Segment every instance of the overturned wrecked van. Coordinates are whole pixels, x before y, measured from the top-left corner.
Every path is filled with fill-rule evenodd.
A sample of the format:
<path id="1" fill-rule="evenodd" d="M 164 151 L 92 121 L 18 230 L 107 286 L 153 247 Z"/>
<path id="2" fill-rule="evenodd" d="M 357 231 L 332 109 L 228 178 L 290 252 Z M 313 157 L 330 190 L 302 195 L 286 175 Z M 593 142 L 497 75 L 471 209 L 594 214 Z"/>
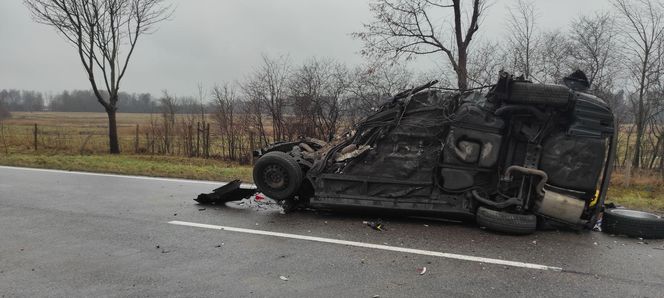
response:
<path id="1" fill-rule="evenodd" d="M 597 222 L 606 195 L 616 143 L 616 130 L 612 110 L 603 100 L 584 92 L 572 81 L 568 86 L 537 84 L 515 78 L 502 72 L 497 83 L 487 94 L 472 92 L 446 92 L 433 88 L 434 82 L 397 94 L 343 136 L 330 142 L 307 138 L 292 142 L 280 142 L 253 152 L 257 159 L 253 172 L 254 181 L 260 191 L 272 198 L 315 208 L 361 208 L 438 216 L 456 219 L 475 219 L 480 225 L 496 231 L 517 234 L 528 234 L 535 230 L 538 222 L 551 221 L 577 228 L 592 227 Z"/>

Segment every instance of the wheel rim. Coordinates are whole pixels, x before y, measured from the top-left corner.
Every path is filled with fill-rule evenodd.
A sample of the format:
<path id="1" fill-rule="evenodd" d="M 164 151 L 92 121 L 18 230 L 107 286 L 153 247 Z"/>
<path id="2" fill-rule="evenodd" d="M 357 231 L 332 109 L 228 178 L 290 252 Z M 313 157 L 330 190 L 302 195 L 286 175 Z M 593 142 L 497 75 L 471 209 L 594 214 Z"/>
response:
<path id="1" fill-rule="evenodd" d="M 622 215 L 635 218 L 652 219 L 659 219 L 662 218 L 654 214 L 640 211 L 633 210 L 619 209 L 614 209 L 609 212 Z"/>
<path id="2" fill-rule="evenodd" d="M 264 180 L 268 187 L 277 190 L 284 189 L 288 184 L 288 175 L 286 171 L 282 166 L 275 164 L 271 164 L 266 167 L 263 176 Z"/>

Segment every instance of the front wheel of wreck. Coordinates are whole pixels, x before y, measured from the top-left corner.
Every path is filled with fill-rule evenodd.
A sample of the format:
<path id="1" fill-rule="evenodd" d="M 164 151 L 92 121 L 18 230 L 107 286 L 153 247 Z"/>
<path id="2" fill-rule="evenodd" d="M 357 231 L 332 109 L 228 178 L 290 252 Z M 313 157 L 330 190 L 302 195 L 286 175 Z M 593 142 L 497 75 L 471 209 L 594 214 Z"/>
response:
<path id="1" fill-rule="evenodd" d="M 479 207 L 476 214 L 477 224 L 490 230 L 507 234 L 520 235 L 526 235 L 535 232 L 537 224 L 537 216 L 530 214 L 516 214 L 493 210 L 483 207 Z"/>
<path id="2" fill-rule="evenodd" d="M 277 151 L 272 151 L 260 157 L 254 166 L 253 171 L 253 176 L 254 182 L 257 186 L 258 190 L 273 199 L 279 201 L 289 199 L 295 196 L 299 189 L 303 179 L 303 175 L 302 170 L 298 164 L 291 156 L 286 153 Z"/>

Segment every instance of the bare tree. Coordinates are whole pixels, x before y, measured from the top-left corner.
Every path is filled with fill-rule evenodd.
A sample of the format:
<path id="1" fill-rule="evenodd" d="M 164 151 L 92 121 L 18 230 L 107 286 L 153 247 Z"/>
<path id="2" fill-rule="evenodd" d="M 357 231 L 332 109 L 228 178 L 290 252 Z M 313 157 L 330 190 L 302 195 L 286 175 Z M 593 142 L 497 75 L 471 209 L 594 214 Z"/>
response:
<path id="1" fill-rule="evenodd" d="M 110 153 L 116 154 L 120 152 L 116 121 L 116 114 L 119 90 L 121 82 L 125 75 L 131 57 L 137 44 L 139 37 L 153 30 L 155 24 L 167 18 L 171 12 L 170 7 L 163 4 L 164 0 L 23 0 L 36 21 L 53 27 L 69 42 L 75 46 L 97 100 L 104 108 L 108 116 L 109 128 L 109 145 Z"/>
<path id="2" fill-rule="evenodd" d="M 656 115 L 656 109 L 661 103 L 657 93 L 652 90 L 661 82 L 662 76 L 664 53 L 664 15 L 661 3 L 651 0 L 632 1 L 628 0 L 613 0 L 612 2 L 621 17 L 622 36 L 626 58 L 626 65 L 635 88 L 635 96 L 629 96 L 636 128 L 636 137 L 632 162 L 632 166 L 636 168 L 641 167 L 642 151 L 642 144 L 644 140 L 644 132 L 649 119 Z"/>
<path id="3" fill-rule="evenodd" d="M 239 101 L 238 100 L 235 91 L 232 86 L 225 84 L 222 86 L 215 86 L 212 92 L 215 101 L 215 105 L 214 119 L 218 126 L 222 141 L 226 146 L 228 158 L 235 161 L 239 156 L 238 147 L 240 140 L 240 132 L 236 124 L 236 107 Z"/>
<path id="4" fill-rule="evenodd" d="M 265 107 L 272 118 L 272 126 L 273 140 L 281 140 L 285 138 L 286 126 L 284 119 L 284 110 L 286 102 L 286 96 L 288 77 L 290 71 L 289 58 L 285 56 L 276 59 L 263 55 L 263 62 L 262 66 L 255 70 L 245 83 L 241 85 L 243 91 L 250 100 L 255 100 L 261 104 L 256 108 Z"/>
<path id="5" fill-rule="evenodd" d="M 348 92 L 350 93 L 345 104 L 349 118 L 353 123 L 373 111 L 389 97 L 407 88 L 412 84 L 413 78 L 413 73 L 402 64 L 394 63 L 384 63 L 374 62 L 362 66 L 358 66 L 352 71 L 350 83 Z"/>
<path id="6" fill-rule="evenodd" d="M 165 90 L 163 92 L 163 96 L 160 100 L 160 107 L 162 119 L 163 135 L 163 143 L 164 153 L 172 153 L 173 149 L 173 139 L 176 127 L 176 115 L 178 112 L 178 100 L 176 97 L 172 96 Z"/>
<path id="7" fill-rule="evenodd" d="M 353 33 L 354 37 L 364 41 L 364 47 L 363 54 L 379 58 L 391 56 L 390 58 L 396 59 L 400 57 L 411 58 L 415 55 L 442 54 L 456 74 L 458 88 L 465 91 L 468 87 L 468 54 L 472 40 L 479 28 L 481 16 L 485 9 L 485 0 L 473 0 L 470 7 L 462 7 L 461 0 L 379 0 L 369 5 L 375 20 L 371 23 L 364 25 L 364 32 Z M 444 21 L 436 23 L 440 18 L 434 16 L 439 13 L 453 10 L 453 36 L 445 36 L 447 31 L 443 29 Z M 470 16 L 465 28 L 461 19 Z M 467 9 L 471 10 L 468 16 L 463 12 Z M 448 39 L 454 42 L 448 43 Z"/>
<path id="8" fill-rule="evenodd" d="M 509 51 L 513 56 L 514 70 L 523 73 L 525 79 L 531 79 L 532 70 L 532 66 L 538 41 L 536 31 L 536 22 L 537 14 L 534 2 L 527 0 L 517 0 L 513 5 L 508 7 L 508 22 L 507 22 L 509 33 L 507 42 L 509 43 L 510 47 Z"/>
<path id="9" fill-rule="evenodd" d="M 306 62 L 293 73 L 290 85 L 292 103 L 295 119 L 301 129 L 298 134 L 314 136 L 322 139 L 331 140 L 336 133 L 339 127 L 343 110 L 342 105 L 349 86 L 348 70 L 345 66 L 332 60 L 313 58 Z"/>
<path id="10" fill-rule="evenodd" d="M 242 107 L 242 118 L 241 122 L 245 124 L 250 137 L 250 142 L 253 142 L 254 134 L 258 137 L 258 146 L 267 146 L 269 142 L 266 130 L 265 129 L 265 119 L 264 119 L 261 99 L 257 97 L 252 97 L 250 93 L 245 95 L 246 97 Z"/>
<path id="11" fill-rule="evenodd" d="M 534 81 L 541 83 L 561 84 L 565 76 L 570 74 L 572 70 L 570 67 L 570 40 L 561 30 L 550 30 L 540 34 L 538 38 L 540 42 L 535 49 L 535 56 L 531 59 L 534 63 L 530 66 L 531 74 L 530 78 Z"/>
<path id="12" fill-rule="evenodd" d="M 617 40 L 617 32 L 615 27 L 614 18 L 610 13 L 597 13 L 591 16 L 581 16 L 572 22 L 570 29 L 570 53 L 573 60 L 573 64 L 575 68 L 581 69 L 587 74 L 592 90 L 606 92 L 611 90 L 615 76 L 617 71 L 616 67 L 619 59 L 619 53 L 616 42 Z"/>
<path id="13" fill-rule="evenodd" d="M 469 53 L 470 60 L 468 66 L 468 71 L 469 87 L 476 88 L 490 85 L 494 83 L 497 75 L 501 70 L 505 68 L 504 61 L 508 60 L 505 53 L 495 50 L 499 48 L 498 43 L 489 41 L 482 41 L 480 45 L 472 49 Z"/>

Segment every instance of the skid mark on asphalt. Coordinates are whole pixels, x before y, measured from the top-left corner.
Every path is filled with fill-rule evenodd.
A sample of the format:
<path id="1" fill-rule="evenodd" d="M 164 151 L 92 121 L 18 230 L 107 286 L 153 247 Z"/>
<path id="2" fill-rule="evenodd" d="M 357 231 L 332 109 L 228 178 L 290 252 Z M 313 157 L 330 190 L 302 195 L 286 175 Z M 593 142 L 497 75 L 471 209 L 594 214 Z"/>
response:
<path id="1" fill-rule="evenodd" d="M 561 272 L 562 268 L 558 267 L 529 263 L 464 255 L 409 248 L 391 246 L 344 240 L 294 234 L 276 232 L 260 230 L 232 227 L 197 223 L 180 221 L 170 221 L 169 224 L 201 228 L 220 230 L 242 233 L 269 236 L 311 241 L 351 246 L 398 252 L 422 255 L 482 263 L 524 268 L 530 269 Z"/>

